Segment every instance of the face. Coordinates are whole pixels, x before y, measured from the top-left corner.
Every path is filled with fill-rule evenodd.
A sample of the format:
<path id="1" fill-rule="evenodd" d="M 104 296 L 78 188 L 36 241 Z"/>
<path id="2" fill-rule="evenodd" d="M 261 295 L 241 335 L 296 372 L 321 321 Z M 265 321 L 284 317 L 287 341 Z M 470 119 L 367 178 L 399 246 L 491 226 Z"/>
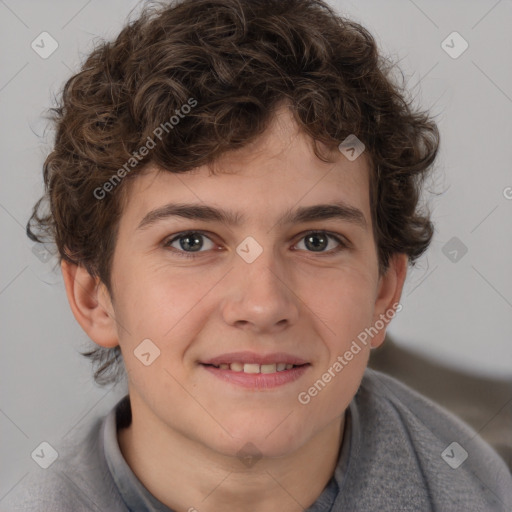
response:
<path id="1" fill-rule="evenodd" d="M 324 163 L 315 156 L 308 138 L 300 133 L 288 112 L 282 109 L 264 135 L 253 145 L 224 156 L 216 165 L 217 175 L 205 167 L 180 175 L 151 168 L 132 182 L 120 224 L 112 265 L 113 312 L 118 326 L 118 338 L 128 373 L 131 399 L 149 420 L 223 454 L 234 455 L 249 441 L 267 456 L 282 456 L 299 448 L 341 416 L 357 390 L 368 360 L 369 342 L 313 396 L 308 391 L 351 345 L 354 339 L 383 312 L 378 298 L 382 286 L 370 216 L 368 167 L 364 155 L 351 162 L 338 152 L 335 163 Z M 177 215 L 173 204 L 207 207 L 230 213 L 224 220 L 214 215 Z M 337 205 L 330 216 L 313 217 L 315 205 Z"/>

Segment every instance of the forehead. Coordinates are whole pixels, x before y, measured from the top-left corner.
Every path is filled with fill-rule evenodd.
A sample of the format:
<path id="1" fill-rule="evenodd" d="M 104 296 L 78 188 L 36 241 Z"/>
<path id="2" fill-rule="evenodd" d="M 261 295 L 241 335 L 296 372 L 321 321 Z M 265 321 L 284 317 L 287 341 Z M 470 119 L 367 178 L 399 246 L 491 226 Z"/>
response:
<path id="1" fill-rule="evenodd" d="M 314 153 L 311 138 L 300 131 L 291 114 L 286 108 L 281 108 L 276 114 L 266 131 L 257 139 L 243 148 L 225 153 L 211 166 L 202 166 L 185 173 L 172 173 L 151 164 L 128 184 L 121 222 L 139 223 L 149 211 L 170 203 L 202 204 L 241 213 L 240 217 L 245 223 L 254 220 L 273 222 L 286 210 L 310 205 L 340 202 L 362 211 L 366 222 L 370 226 L 371 222 L 369 206 L 369 165 L 365 153 L 352 162 L 338 151 L 328 151 L 329 162 L 323 162 Z"/>

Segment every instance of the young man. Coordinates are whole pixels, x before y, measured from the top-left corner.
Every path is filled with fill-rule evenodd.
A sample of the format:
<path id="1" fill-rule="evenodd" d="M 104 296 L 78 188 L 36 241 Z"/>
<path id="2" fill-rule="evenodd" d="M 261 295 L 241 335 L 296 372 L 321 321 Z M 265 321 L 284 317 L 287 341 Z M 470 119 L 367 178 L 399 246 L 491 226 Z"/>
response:
<path id="1" fill-rule="evenodd" d="M 389 377 L 366 369 L 370 350 L 383 342 L 386 325 L 401 310 L 400 297 L 408 267 L 426 250 L 433 234 L 430 220 L 418 211 L 419 187 L 434 161 L 438 146 L 438 130 L 426 114 L 413 111 L 389 76 L 371 36 L 359 25 L 339 17 L 319 0 L 186 0 L 143 14 L 113 41 L 95 49 L 79 73 L 67 82 L 57 116 L 56 146 L 44 165 L 50 215 L 34 214 L 29 232 L 40 241 L 49 235 L 59 248 L 67 296 L 74 316 L 98 349 L 88 354 L 99 366 L 94 377 L 101 383 L 111 382 L 125 365 L 130 393 L 85 435 L 61 447 L 57 461 L 23 486 L 9 510 L 52 510 L 250 512 L 409 510 L 511 510 L 512 480 L 502 460 L 473 431 L 445 411 Z"/>

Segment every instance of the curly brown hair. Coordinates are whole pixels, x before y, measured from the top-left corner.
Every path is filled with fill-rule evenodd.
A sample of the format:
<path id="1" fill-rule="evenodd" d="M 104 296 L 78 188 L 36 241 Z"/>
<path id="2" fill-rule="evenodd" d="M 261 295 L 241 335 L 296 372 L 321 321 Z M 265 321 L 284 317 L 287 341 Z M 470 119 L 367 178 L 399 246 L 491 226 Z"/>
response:
<path id="1" fill-rule="evenodd" d="M 56 131 L 55 145 L 44 163 L 45 194 L 37 203 L 27 224 L 27 234 L 33 241 L 55 243 L 61 260 L 84 265 L 92 276 L 99 277 L 111 292 L 110 269 L 126 185 L 150 162 L 172 173 L 183 173 L 200 166 L 213 164 L 223 153 L 246 146 L 266 130 L 278 105 L 287 102 L 300 129 L 311 137 L 316 157 L 328 161 L 317 142 L 334 149 L 350 134 L 355 134 L 365 145 L 370 164 L 370 202 L 380 273 L 386 271 L 391 254 L 406 253 L 411 264 L 427 249 L 434 231 L 428 214 L 420 211 L 419 203 L 423 182 L 434 162 L 439 146 L 439 132 L 429 114 L 414 109 L 403 87 L 391 77 L 396 65 L 379 53 L 374 38 L 362 25 L 338 15 L 322 0 L 183 0 L 170 4 L 154 3 L 146 6 L 135 20 L 129 21 L 113 42 L 101 42 L 89 55 L 81 70 L 66 82 L 59 103 L 51 112 Z M 101 385 L 118 381 L 124 367 L 119 346 L 111 349 L 100 347 L 85 353 L 97 367 L 93 378 Z M 158 127 L 166 132 L 150 151 L 142 150 L 157 133 Z M 179 124 L 170 122 L 171 116 L 179 116 Z M 184 105 L 195 105 L 185 111 Z M 43 203 L 50 206 L 42 211 Z"/>

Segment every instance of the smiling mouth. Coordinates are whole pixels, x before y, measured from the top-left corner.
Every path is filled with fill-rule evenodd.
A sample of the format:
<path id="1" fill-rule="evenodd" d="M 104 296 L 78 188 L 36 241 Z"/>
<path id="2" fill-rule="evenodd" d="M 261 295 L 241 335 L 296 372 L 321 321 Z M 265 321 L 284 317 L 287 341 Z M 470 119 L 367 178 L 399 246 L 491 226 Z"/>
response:
<path id="1" fill-rule="evenodd" d="M 269 374 L 288 371 L 286 370 L 293 370 L 291 369 L 310 365 L 309 363 L 297 365 L 286 363 L 276 363 L 266 364 L 246 363 L 234 362 L 230 364 L 222 363 L 218 365 L 210 364 L 203 364 L 203 366 L 215 368 L 222 370 L 227 370 L 238 373 L 257 374 Z"/>

